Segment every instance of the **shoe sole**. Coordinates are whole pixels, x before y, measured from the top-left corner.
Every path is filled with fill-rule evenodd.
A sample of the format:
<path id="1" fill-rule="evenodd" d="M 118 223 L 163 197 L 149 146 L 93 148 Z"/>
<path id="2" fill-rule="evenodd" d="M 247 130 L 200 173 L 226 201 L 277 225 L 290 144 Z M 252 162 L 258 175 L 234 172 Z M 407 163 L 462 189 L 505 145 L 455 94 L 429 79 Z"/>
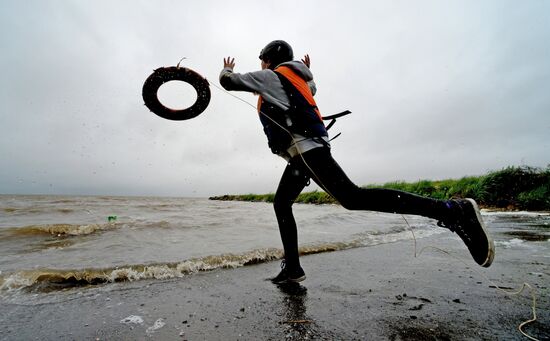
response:
<path id="1" fill-rule="evenodd" d="M 492 263 L 494 258 L 495 252 L 494 242 L 493 241 L 489 234 L 483 221 L 481 217 L 481 214 L 478 206 L 474 199 L 466 198 L 465 200 L 471 203 L 474 209 L 475 214 L 478 221 L 487 239 L 488 243 L 488 254 L 486 260 L 481 264 L 479 264 L 483 267 L 489 267 Z"/>
<path id="2" fill-rule="evenodd" d="M 288 282 L 293 283 L 297 283 L 302 281 L 306 279 L 306 277 L 304 274 L 303 276 L 296 278 L 290 278 L 289 277 Z"/>
<path id="3" fill-rule="evenodd" d="M 289 278 L 283 281 L 270 281 L 274 284 L 283 284 L 294 283 L 298 283 L 306 279 L 306 277 L 304 274 L 303 276 L 296 278 Z"/>

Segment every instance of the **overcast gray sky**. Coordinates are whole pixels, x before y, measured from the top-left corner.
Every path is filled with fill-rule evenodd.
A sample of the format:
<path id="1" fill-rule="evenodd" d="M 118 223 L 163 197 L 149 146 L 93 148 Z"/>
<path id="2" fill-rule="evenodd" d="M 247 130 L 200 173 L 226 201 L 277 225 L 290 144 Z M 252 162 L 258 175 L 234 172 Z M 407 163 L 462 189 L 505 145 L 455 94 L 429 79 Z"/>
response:
<path id="1" fill-rule="evenodd" d="M 259 50 L 272 39 L 284 39 L 292 45 L 297 59 L 309 52 L 318 89 L 316 100 L 325 115 L 348 109 L 354 113 L 340 120 L 330 132 L 344 134 L 333 142 L 333 155 L 356 183 L 363 184 L 402 180 L 438 179 L 477 175 L 511 165 L 547 166 L 550 162 L 550 1 L 341 1 L 111 1 L 5 1 L 0 1 L 0 36 L 2 76 L 0 80 L 0 193 L 204 196 L 229 193 L 274 192 L 286 162 L 270 153 L 255 110 L 211 85 L 212 98 L 208 109 L 195 119 L 178 122 L 164 120 L 148 111 L 141 97 L 142 83 L 156 67 L 175 65 L 184 56 L 183 65 L 197 71 L 217 86 L 224 55 L 236 57 L 236 72 L 259 70 Z M 168 84 L 161 88 L 161 98 L 169 105 L 182 108 L 193 102 L 195 94 L 186 85 Z M 253 94 L 235 93 L 250 103 L 257 102 Z"/>

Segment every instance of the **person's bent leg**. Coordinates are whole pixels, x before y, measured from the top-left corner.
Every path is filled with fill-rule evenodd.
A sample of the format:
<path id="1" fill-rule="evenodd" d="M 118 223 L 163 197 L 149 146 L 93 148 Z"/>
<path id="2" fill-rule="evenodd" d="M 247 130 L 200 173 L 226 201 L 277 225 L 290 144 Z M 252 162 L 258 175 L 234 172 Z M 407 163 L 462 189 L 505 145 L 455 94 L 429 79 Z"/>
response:
<path id="1" fill-rule="evenodd" d="M 355 210 L 368 210 L 392 213 L 419 215 L 439 220 L 438 225 L 447 228 L 458 235 L 464 242 L 476 262 L 480 265 L 486 267 L 490 266 L 494 258 L 495 250 L 493 241 L 485 227 L 478 207 L 473 199 L 443 200 L 432 199 L 401 191 L 378 188 L 367 189 L 356 186 L 348 177 L 332 157 L 328 148 L 317 148 L 303 154 L 301 159 L 305 167 L 310 173 L 312 179 L 342 204 L 345 208 Z"/>
<path id="2" fill-rule="evenodd" d="M 448 211 L 446 201 L 429 198 L 402 191 L 380 188 L 361 188 L 354 184 L 332 157 L 328 148 L 317 148 L 303 154 L 303 163 L 305 160 L 305 167 L 314 181 L 337 200 L 344 207 L 351 210 L 367 210 L 391 213 L 410 214 L 419 215 L 440 220 L 443 218 Z"/>

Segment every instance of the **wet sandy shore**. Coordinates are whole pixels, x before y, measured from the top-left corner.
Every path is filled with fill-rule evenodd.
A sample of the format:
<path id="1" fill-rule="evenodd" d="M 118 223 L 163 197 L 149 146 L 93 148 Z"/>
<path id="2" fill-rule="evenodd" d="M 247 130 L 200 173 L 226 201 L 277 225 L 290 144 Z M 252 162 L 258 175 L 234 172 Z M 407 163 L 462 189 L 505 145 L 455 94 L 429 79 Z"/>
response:
<path id="1" fill-rule="evenodd" d="M 550 301 L 549 297 L 550 273 L 550 246 L 548 241 L 533 241 L 520 246 L 498 247 L 495 262 L 488 270 L 474 264 L 466 250 L 457 237 L 449 233 L 419 240 L 419 249 L 428 245 L 437 246 L 458 255 L 467 265 L 438 251 L 428 249 L 415 259 L 413 239 L 408 241 L 303 257 L 301 261 L 308 277 L 300 286 L 278 287 L 265 280 L 279 271 L 278 263 L 267 263 L 240 268 L 200 273 L 177 279 L 119 283 L 93 287 L 71 289 L 62 293 L 39 294 L 24 304 L 14 304 L 3 300 L 0 315 L 0 339 L 5 340 L 306 340 L 356 340 L 493 340 L 526 339 L 518 330 L 518 325 L 532 317 L 532 301 L 528 292 L 518 296 L 508 296 L 498 291 L 479 271 L 500 286 L 507 288 L 518 288 L 525 281 L 537 290 L 537 321 L 526 326 L 525 331 L 542 340 L 550 338 Z"/>

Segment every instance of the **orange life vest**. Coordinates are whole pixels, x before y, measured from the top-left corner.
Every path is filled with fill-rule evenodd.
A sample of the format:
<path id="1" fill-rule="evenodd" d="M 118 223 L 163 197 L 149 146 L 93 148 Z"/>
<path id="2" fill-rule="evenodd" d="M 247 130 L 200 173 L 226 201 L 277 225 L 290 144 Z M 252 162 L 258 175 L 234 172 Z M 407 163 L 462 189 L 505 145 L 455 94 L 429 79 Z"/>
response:
<path id="1" fill-rule="evenodd" d="M 286 111 L 264 101 L 262 97 L 259 97 L 257 106 L 261 122 L 268 140 L 269 145 L 273 153 L 279 154 L 289 148 L 292 141 L 292 137 L 289 133 L 299 134 L 306 137 L 319 137 L 328 136 L 321 114 L 317 106 L 312 93 L 306 81 L 297 74 L 289 66 L 280 66 L 274 70 L 278 77 L 289 99 L 290 108 Z"/>

